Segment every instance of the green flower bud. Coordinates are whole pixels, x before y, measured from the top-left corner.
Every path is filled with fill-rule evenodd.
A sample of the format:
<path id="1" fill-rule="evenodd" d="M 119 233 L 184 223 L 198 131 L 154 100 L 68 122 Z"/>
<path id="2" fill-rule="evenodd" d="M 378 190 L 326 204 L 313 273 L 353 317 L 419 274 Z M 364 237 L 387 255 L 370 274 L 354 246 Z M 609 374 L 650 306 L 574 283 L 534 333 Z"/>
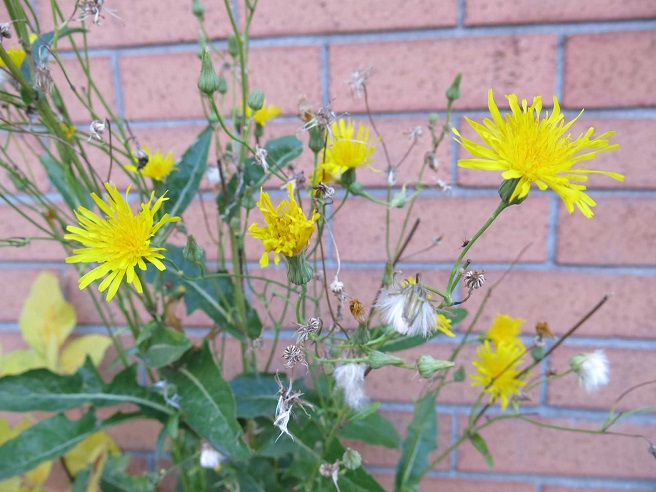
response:
<path id="1" fill-rule="evenodd" d="M 435 113 L 430 113 L 428 117 L 428 120 L 429 124 L 434 125 L 437 123 L 438 119 L 438 115 Z"/>
<path id="2" fill-rule="evenodd" d="M 250 94 L 248 98 L 247 103 L 251 110 L 256 111 L 260 110 L 263 106 L 264 102 L 264 94 L 262 90 L 258 89 L 253 89 Z"/>
<path id="3" fill-rule="evenodd" d="M 204 13 L 205 9 L 200 0 L 192 0 L 192 14 L 202 20 Z"/>
<path id="4" fill-rule="evenodd" d="M 347 188 L 350 188 L 352 184 L 356 183 L 356 178 L 355 169 L 353 168 L 348 168 L 341 176 L 340 181 L 343 186 Z"/>
<path id="5" fill-rule="evenodd" d="M 326 142 L 325 135 L 317 125 L 309 130 L 309 140 L 308 145 L 313 153 L 317 154 L 324 149 Z"/>
<path id="6" fill-rule="evenodd" d="M 190 234 L 187 237 L 187 242 L 183 250 L 183 256 L 187 261 L 198 264 L 202 263 L 205 254 L 202 248 L 198 244 L 194 236 Z"/>
<path id="7" fill-rule="evenodd" d="M 458 73 L 451 85 L 446 91 L 446 95 L 449 101 L 454 101 L 459 98 L 461 94 L 460 91 L 460 85 L 462 74 Z"/>
<path id="8" fill-rule="evenodd" d="M 361 184 L 357 182 L 353 182 L 348 188 L 351 193 L 356 196 L 365 194 L 364 193 L 364 188 Z M 342 175 L 343 179 L 344 175 Z"/>
<path id="9" fill-rule="evenodd" d="M 394 356 L 378 351 L 373 351 L 368 355 L 367 362 L 373 369 L 377 369 L 385 366 L 392 365 L 396 366 L 405 363 L 404 359 Z"/>
<path id="10" fill-rule="evenodd" d="M 201 72 L 197 84 L 198 89 L 209 96 L 219 89 L 220 85 L 220 81 L 214 69 L 209 49 L 205 48 L 202 55 L 202 61 Z"/>
<path id="11" fill-rule="evenodd" d="M 427 379 L 433 376 L 435 372 L 454 366 L 454 362 L 437 360 L 430 356 L 426 354 L 422 354 L 417 361 L 417 368 L 419 373 L 421 377 Z"/>
<path id="12" fill-rule="evenodd" d="M 228 53 L 234 58 L 238 56 L 239 52 L 239 47 L 238 40 L 234 33 L 228 36 Z"/>
<path id="13" fill-rule="evenodd" d="M 509 180 L 504 180 L 500 186 L 498 191 L 500 197 L 503 202 L 509 205 L 517 205 L 522 203 L 529 195 L 519 198 L 515 197 L 511 202 L 512 195 L 516 187 L 520 180 L 519 178 L 514 178 Z"/>
<path id="14" fill-rule="evenodd" d="M 360 467 L 362 463 L 362 458 L 359 452 L 348 447 L 344 453 L 341 461 L 345 468 L 349 470 L 354 470 Z"/>
<path id="15" fill-rule="evenodd" d="M 390 205 L 393 208 L 402 208 L 408 203 L 408 199 L 406 195 L 405 190 L 401 190 L 401 191 L 395 194 L 392 198 Z"/>
<path id="16" fill-rule="evenodd" d="M 306 258 L 305 253 L 301 252 L 299 255 L 290 257 L 284 256 L 287 262 L 287 275 L 289 281 L 296 285 L 303 285 L 308 283 L 311 279 L 313 275 L 313 271 L 312 267 Z"/>
<path id="17" fill-rule="evenodd" d="M 219 78 L 219 85 L 217 90 L 221 95 L 225 95 L 227 91 L 227 82 L 226 78 L 222 75 L 221 75 L 217 78 Z"/>

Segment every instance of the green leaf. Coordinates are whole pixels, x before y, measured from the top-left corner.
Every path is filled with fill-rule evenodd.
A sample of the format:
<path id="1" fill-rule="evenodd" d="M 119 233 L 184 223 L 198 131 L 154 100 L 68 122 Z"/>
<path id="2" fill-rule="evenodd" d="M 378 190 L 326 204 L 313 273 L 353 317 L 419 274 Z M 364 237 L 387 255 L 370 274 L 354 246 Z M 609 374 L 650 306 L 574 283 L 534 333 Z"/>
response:
<path id="1" fill-rule="evenodd" d="M 141 475 L 135 476 L 131 476 L 126 472 L 130 461 L 130 456 L 109 456 L 107 461 L 103 469 L 103 473 L 101 479 L 101 490 L 104 492 L 151 492 L 157 489 L 156 487 L 158 480 L 157 474 L 147 472 Z"/>
<path id="2" fill-rule="evenodd" d="M 485 441 L 479 433 L 475 432 L 467 436 L 475 448 L 483 457 L 486 463 L 491 470 L 494 468 L 493 458 L 489 450 Z"/>
<path id="3" fill-rule="evenodd" d="M 0 410 L 23 412 L 28 411 L 64 411 L 86 404 L 91 404 L 98 407 L 116 405 L 124 403 L 133 403 L 157 418 L 162 419 L 174 412 L 166 406 L 163 397 L 156 392 L 142 386 L 137 381 L 136 366 L 130 366 L 121 372 L 109 383 L 104 382 L 89 359 L 74 375 L 60 375 L 45 369 L 36 369 L 17 375 L 7 376 L 0 378 Z"/>
<path id="4" fill-rule="evenodd" d="M 348 439 L 356 439 L 372 445 L 376 445 L 394 449 L 398 448 L 401 441 L 398 433 L 390 421 L 375 412 L 363 419 L 349 422 L 339 431 L 339 435 L 343 438 Z"/>
<path id="5" fill-rule="evenodd" d="M 454 372 L 453 376 L 453 380 L 456 382 L 460 382 L 464 381 L 466 377 L 466 373 L 465 369 L 463 365 L 462 365 Z"/>
<path id="6" fill-rule="evenodd" d="M 438 336 L 444 337 L 446 335 L 436 330 L 430 337 L 426 338 L 424 336 L 420 335 L 409 337 L 401 336 L 383 345 L 379 350 L 382 352 L 394 352 L 404 350 L 421 345 L 429 340 Z M 454 308 L 442 313 L 450 319 L 453 325 L 457 324 L 465 318 L 467 314 L 467 310 L 460 308 Z"/>
<path id="7" fill-rule="evenodd" d="M 24 431 L 16 437 L 0 446 L 0 480 L 24 473 L 34 468 L 43 462 L 57 458 L 65 453 L 87 437 L 98 430 L 96 423 L 96 418 L 93 412 L 89 412 L 76 421 L 71 421 L 63 414 L 58 414 L 50 418 L 41 421 Z"/>
<path id="8" fill-rule="evenodd" d="M 172 363 L 179 359 L 192 345 L 189 339 L 182 333 L 154 321 L 150 323 L 157 325 L 154 328 L 151 336 L 141 343 L 140 348 L 141 352 L 140 357 L 147 366 L 155 368 L 159 368 Z"/>
<path id="9" fill-rule="evenodd" d="M 30 47 L 35 66 L 37 66 L 42 63 L 46 63 L 52 56 L 46 48 L 43 48 L 44 45 L 50 46 L 54 38 L 55 31 L 45 33 L 41 33 Z M 61 38 L 77 32 L 86 32 L 86 29 L 80 28 L 72 28 L 66 27 L 58 31 L 58 38 Z M 26 57 L 22 64 L 19 68 L 23 76 L 31 83 L 32 81 L 32 77 L 29 68 L 29 64 Z"/>
<path id="10" fill-rule="evenodd" d="M 79 181 L 74 175 L 70 167 L 63 166 L 48 155 L 39 155 L 39 159 L 43 165 L 49 179 L 61 195 L 68 206 L 73 210 L 81 206 L 88 208 L 93 208 L 93 203 L 90 194 L 82 188 Z"/>
<path id="11" fill-rule="evenodd" d="M 205 171 L 212 133 L 212 129 L 209 126 L 199 134 L 199 135 L 176 163 L 176 170 L 168 175 L 165 182 L 165 187 L 168 191 L 167 197 L 170 199 L 165 205 L 165 211 L 172 216 L 181 216 L 192 200 L 201 182 Z"/>
<path id="12" fill-rule="evenodd" d="M 429 465 L 429 454 L 437 448 L 437 420 L 434 396 L 428 392 L 424 397 L 416 402 L 413 419 L 409 425 L 407 435 L 401 446 L 402 454 L 396 468 L 395 492 L 404 492 L 416 489 L 421 475 Z"/>
<path id="13" fill-rule="evenodd" d="M 217 450 L 234 460 L 247 459 L 250 455 L 250 450 L 242 439 L 242 430 L 237 420 L 235 400 L 228 384 L 224 379 L 214 361 L 206 340 L 201 349 L 188 351 L 175 369 L 165 368 L 160 371 L 168 382 L 175 385 L 180 399 L 180 407 L 185 414 L 185 421 L 193 430 L 209 442 Z"/>
<path id="14" fill-rule="evenodd" d="M 278 392 L 279 388 L 275 380 L 275 374 L 270 374 L 263 373 L 257 374 L 240 375 L 229 383 L 236 400 L 237 408 L 237 416 L 240 418 L 253 418 L 261 416 L 274 416 L 278 398 Z"/>

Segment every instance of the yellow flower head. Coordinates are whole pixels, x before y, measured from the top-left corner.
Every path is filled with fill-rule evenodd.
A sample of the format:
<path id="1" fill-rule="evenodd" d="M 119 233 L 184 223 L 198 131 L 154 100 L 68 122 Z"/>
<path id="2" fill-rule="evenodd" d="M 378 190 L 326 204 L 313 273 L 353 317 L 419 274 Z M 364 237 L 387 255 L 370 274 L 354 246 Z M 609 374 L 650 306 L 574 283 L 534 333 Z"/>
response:
<path id="1" fill-rule="evenodd" d="M 445 334 L 450 337 L 455 337 L 455 334 L 452 332 L 451 327 L 452 323 L 450 319 L 440 313 L 437 313 L 437 329 L 441 332 Z"/>
<path id="2" fill-rule="evenodd" d="M 165 200 L 169 200 L 163 195 L 153 203 L 154 191 L 148 203 L 141 204 L 141 210 L 135 215 L 128 204 L 129 187 L 124 200 L 114 184 L 104 183 L 109 196 L 106 202 L 93 193 L 90 195 L 107 218 L 102 218 L 84 207 L 80 207 L 75 212 L 80 227 L 68 226 L 64 238 L 82 243 L 86 248 L 73 250 L 74 255 L 66 258 L 66 263 L 99 263 L 101 264 L 79 279 L 79 288 L 83 289 L 95 280 L 105 277 L 98 287 L 100 292 L 107 290 L 107 302 L 113 298 L 125 276 L 127 283 L 132 283 L 138 292 L 142 293 L 142 285 L 135 271 L 137 265 L 143 272 L 147 268 L 145 261 L 152 263 L 159 271 L 166 270 L 164 265 L 160 260 L 165 257 L 160 253 L 164 248 L 150 246 L 151 239 L 165 223 L 179 221 L 180 217 L 171 217 L 165 213 L 156 223 L 154 218 Z"/>
<path id="3" fill-rule="evenodd" d="M 178 170 L 174 167 L 175 161 L 172 156 L 172 152 L 168 152 L 165 156 L 159 150 L 152 154 L 146 145 L 142 147 L 148 157 L 148 161 L 144 167 L 140 169 L 134 165 L 126 165 L 124 169 L 134 172 L 139 172 L 143 175 L 149 177 L 155 181 L 163 181 L 172 172 Z M 134 158 L 135 162 L 139 162 L 137 158 Z"/>
<path id="4" fill-rule="evenodd" d="M 260 259 L 260 267 L 266 267 L 269 263 L 269 253 L 274 252 L 274 263 L 279 264 L 279 254 L 289 257 L 293 257 L 303 252 L 307 246 L 315 227 L 315 223 L 320 216 L 316 210 L 308 220 L 303 211 L 299 206 L 294 198 L 292 182 L 287 185 L 290 200 L 283 200 L 277 208 L 273 207 L 269 195 L 261 190 L 258 206 L 263 213 L 266 225 L 260 228 L 255 222 L 249 228 L 249 232 L 253 237 L 261 240 L 265 250 Z"/>
<path id="5" fill-rule="evenodd" d="M 20 69 L 21 66 L 26 56 L 26 52 L 21 44 L 20 45 L 7 49 L 7 54 L 16 67 Z M 30 44 L 34 43 L 39 36 L 35 33 L 31 33 L 29 38 Z M 0 67 L 5 67 L 7 66 L 4 61 L 0 58 Z"/>
<path id="6" fill-rule="evenodd" d="M 311 174 L 310 181 L 313 186 L 318 186 L 320 182 L 327 184 L 331 183 L 335 181 L 340 177 L 341 173 L 338 167 L 334 163 L 324 162 L 320 162 L 317 167 L 315 171 Z"/>
<path id="7" fill-rule="evenodd" d="M 271 119 L 281 114 L 281 110 L 280 106 L 271 105 L 267 105 L 266 100 L 261 109 L 255 112 L 252 117 L 255 122 L 261 126 L 263 126 Z M 247 116 L 250 117 L 252 112 L 249 107 L 247 110 Z"/>
<path id="8" fill-rule="evenodd" d="M 567 132 L 580 115 L 566 124 L 558 102 L 555 96 L 553 111 L 542 116 L 542 100 L 540 96 L 535 97 L 530 107 L 524 99 L 520 107 L 517 96 L 513 94 L 507 96 L 512 113 L 502 117 L 490 91 L 488 95 L 488 104 L 492 119 L 485 118 L 482 125 L 466 118 L 468 122 L 483 140 L 484 146 L 463 137 L 454 129 L 456 140 L 476 158 L 460 159 L 458 165 L 467 168 L 502 171 L 502 177 L 507 180 L 517 179 L 518 181 L 509 201 L 526 197 L 534 181 L 541 191 L 550 188 L 560 195 L 570 213 L 574 211 L 574 204 L 588 218 L 594 216 L 591 208 L 597 204 L 585 193 L 588 174 L 603 174 L 623 182 L 624 176 L 618 173 L 588 169 L 583 165 L 573 168 L 582 161 L 593 159 L 598 153 L 619 148 L 618 144 L 609 144 L 608 138 L 615 132 L 608 132 L 593 138 L 594 127 L 575 139 Z"/>
<path id="9" fill-rule="evenodd" d="M 374 152 L 375 140 L 370 138 L 368 127 L 360 125 L 356 133 L 353 123 L 349 120 L 346 123 L 343 119 L 332 123 L 332 140 L 325 152 L 324 166 L 331 170 L 332 174 L 337 177 L 349 169 L 368 165 L 373 162 L 372 156 Z"/>
<path id="10" fill-rule="evenodd" d="M 489 339 L 497 346 L 503 343 L 514 345 L 524 350 L 524 343 L 518 338 L 521 332 L 521 327 L 525 320 L 518 318 L 513 318 L 504 314 L 498 314 L 494 320 L 490 328 L 485 335 L 485 338 Z"/>
<path id="11" fill-rule="evenodd" d="M 521 363 L 522 349 L 514 345 L 503 343 L 497 346 L 494 352 L 488 340 L 477 349 L 478 360 L 474 360 L 473 365 L 477 368 L 477 373 L 470 376 L 474 381 L 471 386 L 483 386 L 483 392 L 490 394 L 490 403 L 500 399 L 502 410 L 505 410 L 511 397 L 519 393 L 520 389 L 526 382 L 516 378 L 521 371 L 517 368 Z"/>

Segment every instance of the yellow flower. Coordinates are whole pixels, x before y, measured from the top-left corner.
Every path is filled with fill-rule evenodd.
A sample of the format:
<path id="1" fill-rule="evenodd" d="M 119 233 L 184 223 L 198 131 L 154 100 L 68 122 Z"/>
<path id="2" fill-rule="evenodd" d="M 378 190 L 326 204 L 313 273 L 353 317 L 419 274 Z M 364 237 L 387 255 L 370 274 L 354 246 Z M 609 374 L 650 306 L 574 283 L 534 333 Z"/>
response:
<path id="1" fill-rule="evenodd" d="M 60 127 L 63 131 L 66 138 L 70 140 L 71 139 L 72 139 L 76 132 L 76 127 L 72 125 L 68 125 L 68 124 L 62 122 L 61 124 L 60 122 Z"/>
<path id="2" fill-rule="evenodd" d="M 374 140 L 370 139 L 368 127 L 360 125 L 356 133 L 353 123 L 349 120 L 346 123 L 343 119 L 332 123 L 332 140 L 325 152 L 324 166 L 329 169 L 333 175 L 337 177 L 346 171 L 357 167 L 369 165 L 373 162 L 372 156 L 374 152 Z"/>
<path id="3" fill-rule="evenodd" d="M 68 226 L 65 239 L 79 241 L 86 248 L 73 250 L 74 256 L 66 258 L 66 263 L 99 263 L 101 264 L 79 279 L 79 288 L 83 289 L 95 280 L 105 277 L 98 287 L 100 292 L 107 290 L 107 302 L 113 298 L 125 276 L 127 283 L 132 283 L 138 292 L 143 292 L 141 283 L 135 271 L 136 265 L 144 272 L 147 266 L 144 260 L 150 262 L 160 271 L 165 270 L 164 264 L 160 260 L 165 257 L 160 253 L 164 248 L 150 246 L 151 239 L 165 223 L 179 221 L 180 217 L 171 217 L 165 213 L 156 223 L 154 218 L 164 201 L 168 200 L 163 194 L 153 205 L 154 191 L 151 195 L 149 202 L 141 205 L 141 211 L 134 215 L 127 202 L 129 189 L 125 193 L 125 201 L 113 184 L 105 183 L 105 187 L 109 195 L 108 201 L 101 200 L 94 192 L 90 195 L 107 217 L 103 219 L 83 206 L 75 211 L 80 227 Z"/>
<path id="4" fill-rule="evenodd" d="M 7 54 L 16 67 L 20 69 L 21 66 L 26 56 L 26 53 L 22 45 L 17 46 L 7 49 Z M 37 33 L 32 33 L 29 39 L 31 44 L 35 42 L 38 37 Z M 7 66 L 4 61 L 0 58 L 0 67 L 5 67 Z"/>
<path id="5" fill-rule="evenodd" d="M 252 116 L 254 121 L 261 126 L 265 125 L 267 121 L 281 114 L 281 110 L 280 106 L 271 105 L 267 105 L 266 100 L 261 109 L 255 112 Z M 252 113 L 251 109 L 247 107 L 247 117 L 250 117 Z"/>
<path id="6" fill-rule="evenodd" d="M 521 332 L 521 327 L 525 320 L 518 318 L 513 318 L 504 314 L 498 314 L 495 318 L 490 328 L 485 335 L 485 338 L 489 339 L 497 346 L 503 343 L 514 345 L 524 350 L 524 343 L 518 338 Z"/>
<path id="7" fill-rule="evenodd" d="M 490 403 L 500 399 L 502 410 L 505 410 L 511 397 L 519 393 L 520 389 L 526 382 L 515 377 L 521 372 L 518 368 L 522 361 L 523 350 L 515 345 L 503 343 L 497 347 L 494 352 L 488 340 L 477 349 L 478 360 L 472 361 L 478 372 L 470 376 L 474 381 L 471 386 L 483 386 L 483 392 L 490 394 Z"/>
<path id="8" fill-rule="evenodd" d="M 443 333 L 450 337 L 455 337 L 455 334 L 452 332 L 451 327 L 452 323 L 450 319 L 440 313 L 437 313 L 437 329 Z"/>
<path id="9" fill-rule="evenodd" d="M 588 218 L 594 216 L 591 208 L 597 204 L 585 193 L 588 174 L 603 174 L 622 182 L 625 177 L 619 173 L 587 169 L 584 165 L 573 168 L 581 162 L 592 159 L 599 153 L 619 148 L 618 144 L 609 144 L 608 138 L 615 132 L 608 132 L 593 138 L 594 127 L 575 139 L 567 132 L 580 115 L 566 124 L 556 96 L 553 111 L 542 116 L 542 98 L 536 96 L 529 107 L 524 99 L 520 108 L 516 94 L 507 96 L 512 113 L 501 116 L 490 89 L 488 96 L 488 106 L 493 119 L 485 118 L 482 125 L 466 118 L 468 122 L 483 140 L 483 145 L 462 137 L 455 128 L 456 140 L 476 158 L 459 159 L 459 166 L 467 168 L 503 171 L 502 177 L 507 180 L 518 179 L 517 184 L 508 202 L 526 197 L 534 181 L 541 191 L 550 188 L 560 195 L 570 213 L 574 211 L 574 204 Z"/>
<path id="10" fill-rule="evenodd" d="M 266 267 L 269 263 L 269 252 L 274 253 L 274 263 L 279 264 L 279 253 L 289 258 L 301 254 L 305 249 L 315 228 L 314 224 L 320 216 L 318 212 L 314 211 L 310 219 L 307 219 L 303 211 L 298 205 L 294 197 L 292 183 L 288 183 L 287 187 L 289 195 L 289 200 L 283 200 L 275 209 L 272 204 L 269 195 L 261 190 L 258 206 L 264 215 L 266 226 L 260 227 L 255 223 L 251 224 L 249 231 L 253 237 L 262 241 L 265 250 L 260 259 L 260 267 Z"/>
<path id="11" fill-rule="evenodd" d="M 322 162 L 318 164 L 316 170 L 312 174 L 310 180 L 312 186 L 317 186 L 321 182 L 327 184 L 335 181 L 340 178 L 341 173 L 339 170 L 339 168 L 332 163 Z"/>
<path id="12" fill-rule="evenodd" d="M 54 372 L 71 374 L 82 366 L 88 355 L 96 366 L 101 362 L 107 349 L 112 344 L 108 336 L 97 334 L 92 334 L 79 337 L 64 344 L 76 325 L 76 313 L 74 307 L 64 299 L 56 276 L 51 273 L 43 272 L 37 277 L 23 306 L 18 323 L 23 338 L 32 349 L 18 350 L 3 355 L 0 361 L 0 373 L 4 375 L 17 374 L 33 369 L 44 367 Z"/>
<path id="13" fill-rule="evenodd" d="M 142 147 L 148 157 L 148 161 L 145 166 L 140 169 L 134 165 L 126 165 L 124 169 L 134 172 L 139 172 L 143 175 L 151 178 L 156 181 L 163 181 L 169 174 L 177 169 L 174 167 L 175 161 L 172 156 L 172 152 L 168 152 L 165 156 L 159 150 L 152 154 L 146 145 Z M 135 162 L 139 162 L 137 158 L 134 158 Z"/>

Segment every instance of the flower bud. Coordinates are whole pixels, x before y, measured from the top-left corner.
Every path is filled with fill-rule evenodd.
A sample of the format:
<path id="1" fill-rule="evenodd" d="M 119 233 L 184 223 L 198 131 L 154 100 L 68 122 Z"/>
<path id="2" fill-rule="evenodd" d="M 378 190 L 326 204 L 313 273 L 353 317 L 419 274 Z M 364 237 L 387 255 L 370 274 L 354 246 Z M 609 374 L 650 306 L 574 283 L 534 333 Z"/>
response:
<path id="1" fill-rule="evenodd" d="M 187 237 L 187 242 L 183 250 L 183 256 L 187 261 L 198 264 L 202 262 L 204 257 L 204 253 L 203 249 L 199 246 L 194 236 L 190 234 Z"/>
<path id="2" fill-rule="evenodd" d="M 363 195 L 364 193 L 364 189 L 363 185 L 357 182 L 353 182 L 348 188 L 351 193 L 356 196 Z"/>
<path id="3" fill-rule="evenodd" d="M 323 150 L 325 146 L 326 142 L 325 136 L 322 130 L 317 126 L 316 126 L 309 129 L 309 140 L 308 145 L 312 152 L 316 154 Z"/>
<path id="4" fill-rule="evenodd" d="M 368 355 L 367 362 L 373 369 L 377 369 L 389 365 L 399 365 L 405 363 L 404 359 L 394 356 L 378 351 L 373 351 Z"/>
<path id="5" fill-rule="evenodd" d="M 434 373 L 440 370 L 446 369 L 454 366 L 454 362 L 450 361 L 445 361 L 437 360 L 430 356 L 426 354 L 422 354 L 417 361 L 417 368 L 419 373 L 421 377 L 427 379 L 433 376 Z"/>
<path id="6" fill-rule="evenodd" d="M 528 194 L 521 198 L 516 197 L 511 199 L 516 187 L 520 180 L 519 178 L 512 178 L 514 179 L 504 180 L 500 186 L 498 191 L 500 197 L 503 202 L 509 205 L 517 205 L 522 203 L 528 196 Z"/>
<path id="7" fill-rule="evenodd" d="M 233 33 L 228 36 L 228 53 L 234 58 L 238 56 L 239 52 L 239 45 L 238 40 L 235 34 Z"/>
<path id="8" fill-rule="evenodd" d="M 345 187 L 350 188 L 356 181 L 356 175 L 355 170 L 354 168 L 350 168 L 343 172 L 340 179 L 341 184 Z"/>
<path id="9" fill-rule="evenodd" d="M 251 110 L 256 111 L 260 110 L 263 106 L 264 102 L 264 94 L 262 90 L 258 89 L 253 89 L 250 94 L 248 98 L 247 103 Z"/>
<path id="10" fill-rule="evenodd" d="M 458 73 L 451 85 L 446 91 L 446 95 L 449 101 L 453 101 L 459 98 L 461 93 L 460 92 L 460 85 L 462 74 Z"/>
<path id="11" fill-rule="evenodd" d="M 221 95 L 225 95 L 227 91 L 227 82 L 226 78 L 222 75 L 220 75 L 219 77 L 218 75 L 219 83 L 217 90 Z"/>
<path id="12" fill-rule="evenodd" d="M 197 84 L 199 90 L 209 96 L 219 89 L 220 85 L 220 81 L 214 69 L 209 49 L 205 48 L 202 55 L 202 61 L 201 72 Z"/>
<path id="13" fill-rule="evenodd" d="M 346 469 L 350 470 L 354 470 L 360 467 L 362 463 L 362 458 L 359 452 L 350 448 L 347 448 L 343 455 L 342 459 L 342 463 Z"/>
<path id="14" fill-rule="evenodd" d="M 428 116 L 428 121 L 430 125 L 434 125 L 437 123 L 438 119 L 438 115 L 435 113 L 430 113 Z"/>
<path id="15" fill-rule="evenodd" d="M 200 19 L 202 19 L 204 14 L 205 9 L 200 0 L 192 0 L 192 11 L 193 15 Z"/>
<path id="16" fill-rule="evenodd" d="M 406 195 L 405 190 L 401 190 L 401 191 L 395 194 L 392 198 L 390 205 L 391 208 L 402 208 L 408 203 L 408 199 Z"/>

